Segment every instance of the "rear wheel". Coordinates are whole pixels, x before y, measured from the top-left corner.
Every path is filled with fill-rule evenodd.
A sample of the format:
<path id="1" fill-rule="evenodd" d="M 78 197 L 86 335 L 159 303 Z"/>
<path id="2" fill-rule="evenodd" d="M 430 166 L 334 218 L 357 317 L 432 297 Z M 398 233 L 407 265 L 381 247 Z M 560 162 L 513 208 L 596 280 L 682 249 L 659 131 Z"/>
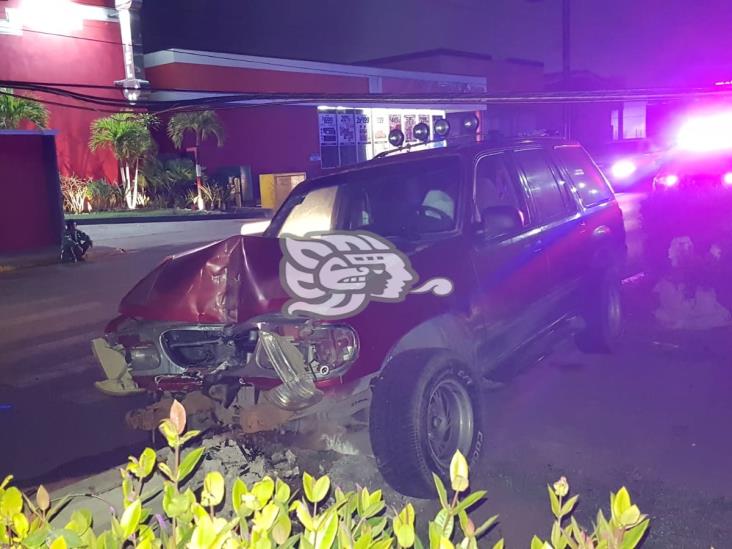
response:
<path id="1" fill-rule="evenodd" d="M 397 357 L 390 365 L 374 387 L 370 415 L 370 431 L 372 447 L 380 470 L 386 481 L 396 490 L 406 495 L 417 497 L 429 497 L 434 494 L 433 471 L 444 479 L 448 478 L 450 461 L 458 449 L 472 462 L 479 456 L 483 438 L 477 384 L 472 372 L 446 351 L 413 351 Z"/>
<path id="2" fill-rule="evenodd" d="M 618 274 L 613 270 L 601 275 L 599 286 L 593 284 L 586 293 L 583 305 L 584 309 L 583 317 L 585 322 L 585 329 L 575 337 L 577 344 L 581 351 L 591 353 L 606 353 L 612 351 L 620 338 L 622 330 L 622 319 L 621 282 Z"/>

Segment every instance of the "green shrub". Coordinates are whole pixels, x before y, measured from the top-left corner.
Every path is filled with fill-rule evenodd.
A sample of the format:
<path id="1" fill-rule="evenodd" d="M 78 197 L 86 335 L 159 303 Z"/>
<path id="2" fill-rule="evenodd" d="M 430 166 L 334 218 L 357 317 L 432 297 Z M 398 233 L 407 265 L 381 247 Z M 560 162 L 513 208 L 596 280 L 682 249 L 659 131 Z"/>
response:
<path id="1" fill-rule="evenodd" d="M 93 211 L 107 211 L 121 209 L 126 207 L 123 190 L 119 186 L 111 184 L 105 180 L 89 180 L 87 187 L 87 196 Z"/>
<path id="2" fill-rule="evenodd" d="M 42 485 L 32 499 L 10 484 L 12 477 L 7 477 L 0 485 L 0 545 L 16 547 L 63 549 L 74 547 L 155 549 L 185 547 L 193 549 L 269 549 L 275 547 L 313 549 L 386 549 L 390 548 L 477 549 L 479 539 L 497 523 L 497 515 L 476 527 L 468 513 L 485 498 L 485 491 L 469 491 L 468 463 L 461 454 L 455 454 L 450 467 L 451 496 L 441 480 L 434 476 L 441 509 L 427 527 L 426 537 L 417 532 L 415 510 L 410 503 L 399 511 L 387 508 L 380 489 L 372 492 L 365 488 L 345 493 L 332 485 L 328 476 L 315 478 L 305 473 L 302 479 L 302 493 L 296 496 L 285 482 L 268 476 L 249 487 L 239 478 L 227 489 L 223 475 L 217 471 L 207 473 L 201 488 L 184 485 L 203 457 L 204 448 L 195 448 L 184 452 L 183 447 L 200 434 L 197 430 L 185 432 L 186 416 L 182 404 L 173 401 L 169 418 L 161 422 L 160 429 L 172 451 L 172 463 L 161 461 L 153 450 L 148 448 L 121 469 L 123 501 L 119 511 L 112 510 L 109 530 L 95 531 L 94 518 L 89 511 L 76 510 L 65 525 L 56 524 L 57 514 L 69 501 L 53 501 Z M 554 521 L 549 542 L 534 536 L 530 549 L 630 549 L 637 547 L 645 534 L 649 521 L 632 502 L 625 487 L 611 496 L 611 514 L 609 520 L 599 511 L 594 531 L 585 531 L 571 515 L 579 496 L 569 497 L 569 486 L 563 477 L 548 489 Z M 144 506 L 151 497 L 144 490 L 146 482 L 157 469 L 163 475 L 162 508 L 154 511 Z M 233 510 L 227 514 L 221 510 L 227 497 Z M 502 549 L 505 543 L 501 540 L 493 545 L 493 549 Z"/>

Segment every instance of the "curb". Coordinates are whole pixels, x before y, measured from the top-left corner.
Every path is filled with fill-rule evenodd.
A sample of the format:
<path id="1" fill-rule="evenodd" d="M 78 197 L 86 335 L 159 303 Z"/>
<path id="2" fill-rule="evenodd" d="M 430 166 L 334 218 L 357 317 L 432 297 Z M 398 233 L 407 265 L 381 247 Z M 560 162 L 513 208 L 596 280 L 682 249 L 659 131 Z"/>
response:
<path id="1" fill-rule="evenodd" d="M 272 211 L 268 209 L 256 208 L 250 210 L 230 213 L 195 214 L 183 215 L 139 216 L 129 216 L 88 218 L 76 216 L 67 216 L 65 220 L 71 220 L 76 221 L 77 225 L 96 225 L 119 224 L 145 223 L 203 221 L 232 220 L 241 219 L 265 219 L 271 217 Z"/>
<path id="2" fill-rule="evenodd" d="M 0 274 L 11 272 L 21 269 L 60 263 L 60 246 L 54 247 L 38 252 L 32 253 L 26 253 L 15 255 L 0 255 Z"/>

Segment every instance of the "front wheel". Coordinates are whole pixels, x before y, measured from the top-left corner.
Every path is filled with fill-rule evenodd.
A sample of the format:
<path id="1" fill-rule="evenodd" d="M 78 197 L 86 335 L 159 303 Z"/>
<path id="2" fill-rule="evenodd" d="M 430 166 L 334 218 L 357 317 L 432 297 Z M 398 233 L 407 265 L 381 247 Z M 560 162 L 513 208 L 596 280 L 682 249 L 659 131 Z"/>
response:
<path id="1" fill-rule="evenodd" d="M 621 283 L 620 278 L 615 271 L 609 271 L 600 277 L 599 284 L 593 284 L 584 295 L 583 312 L 585 327 L 583 331 L 577 335 L 576 340 L 578 346 L 583 352 L 594 353 L 604 353 L 611 352 L 615 347 L 622 333 L 622 319 L 623 315 L 621 295 Z"/>
<path id="2" fill-rule="evenodd" d="M 449 476 L 449 466 L 454 453 L 459 450 L 473 463 L 479 455 L 482 443 L 480 400 L 478 396 L 478 386 L 473 373 L 448 352 L 428 350 L 409 352 L 396 358 L 387 368 L 374 387 L 370 415 L 370 432 L 372 447 L 380 470 L 386 481 L 400 493 L 415 497 L 431 497 L 435 492 L 432 472 L 446 480 Z"/>

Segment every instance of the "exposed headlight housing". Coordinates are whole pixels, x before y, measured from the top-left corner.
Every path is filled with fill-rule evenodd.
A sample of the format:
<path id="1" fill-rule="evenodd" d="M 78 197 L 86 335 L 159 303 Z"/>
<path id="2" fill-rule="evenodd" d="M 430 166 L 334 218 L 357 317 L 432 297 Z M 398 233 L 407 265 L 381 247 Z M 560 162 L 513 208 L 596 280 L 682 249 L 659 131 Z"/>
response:
<path id="1" fill-rule="evenodd" d="M 328 379 L 341 376 L 357 358 L 359 349 L 359 344 L 356 332 L 349 325 L 341 324 L 318 323 L 310 321 L 300 322 L 266 323 L 266 330 L 276 333 L 294 345 L 301 354 L 305 363 L 317 381 Z M 258 344 L 255 353 L 255 359 L 260 368 L 275 369 L 263 346 Z"/>

